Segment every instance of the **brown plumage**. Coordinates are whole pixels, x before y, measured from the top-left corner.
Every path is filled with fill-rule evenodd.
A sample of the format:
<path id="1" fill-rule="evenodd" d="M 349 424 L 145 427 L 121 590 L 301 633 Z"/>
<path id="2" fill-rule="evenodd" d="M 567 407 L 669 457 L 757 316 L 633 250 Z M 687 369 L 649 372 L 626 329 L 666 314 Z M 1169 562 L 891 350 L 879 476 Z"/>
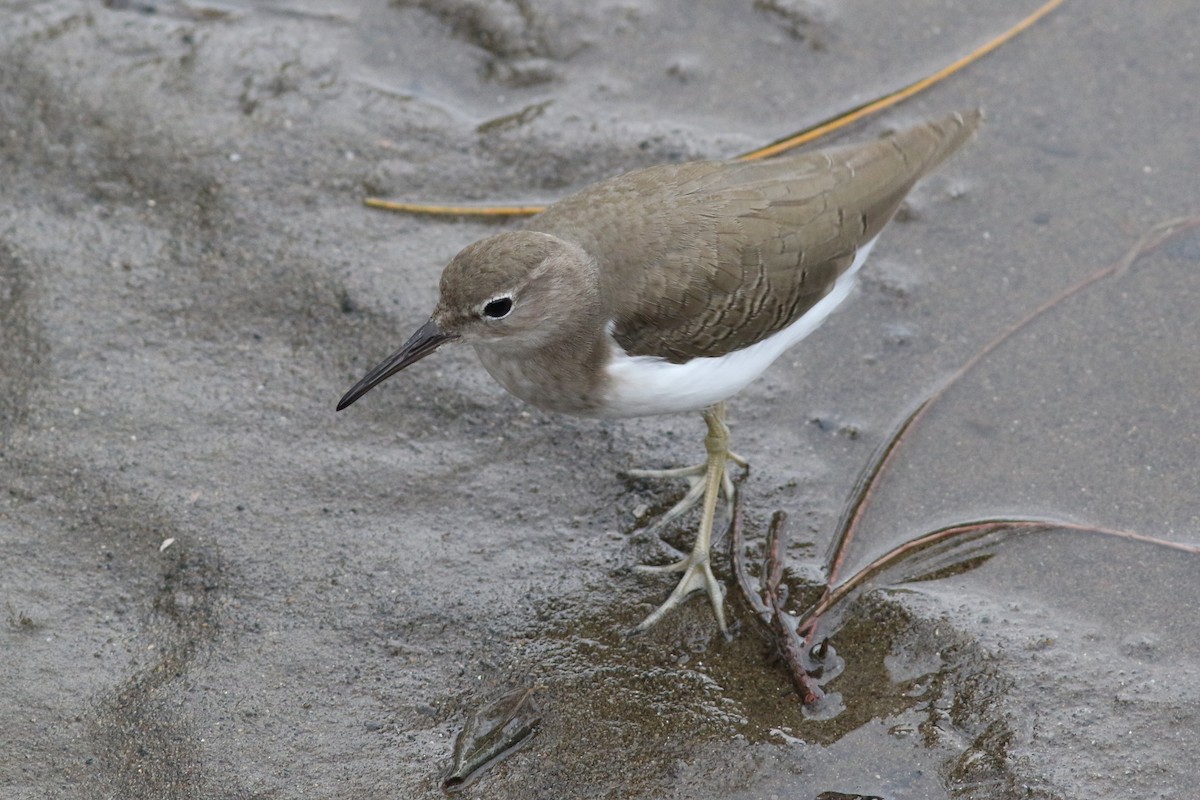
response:
<path id="1" fill-rule="evenodd" d="M 598 261 L 602 302 L 615 319 L 614 338 L 631 355 L 657 356 L 677 363 L 694 357 L 722 355 L 755 343 L 788 326 L 825 295 L 852 261 L 857 249 L 880 233 L 915 183 L 963 145 L 978 127 L 980 114 L 951 115 L 871 142 L 757 162 L 699 162 L 652 167 L 606 180 L 552 205 L 525 226 L 576 243 Z"/>

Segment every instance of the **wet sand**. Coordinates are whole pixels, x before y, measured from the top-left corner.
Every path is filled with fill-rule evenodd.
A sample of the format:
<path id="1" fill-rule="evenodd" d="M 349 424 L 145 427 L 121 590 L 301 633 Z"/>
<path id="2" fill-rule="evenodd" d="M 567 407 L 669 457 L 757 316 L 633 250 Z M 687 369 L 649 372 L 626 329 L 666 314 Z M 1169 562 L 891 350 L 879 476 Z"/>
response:
<path id="1" fill-rule="evenodd" d="M 1002 31 L 1034 6 L 983 2 L 739 3 L 704 11 L 683 0 L 594 4 L 433 0 L 384 4 L 25 2 L 0 9 L 0 608 L 0 794 L 6 798 L 439 797 L 457 733 L 473 710 L 513 688 L 535 686 L 541 725 L 529 743 L 464 789 L 463 797 L 804 798 L 856 793 L 894 798 L 1181 798 L 1200 779 L 1200 643 L 1198 558 L 1160 547 L 1065 531 L 1007 537 L 971 554 L 973 567 L 889 582 L 847 609 L 833 642 L 847 667 L 829 686 L 845 708 L 830 720 L 807 719 L 743 606 L 729 602 L 737 635 L 724 643 L 700 599 L 637 640 L 622 635 L 669 592 L 670 580 L 632 573 L 631 566 L 665 556 L 646 523 L 682 489 L 621 480 L 620 469 L 688 464 L 702 455 L 698 415 L 599 423 L 543 413 L 503 394 L 466 349 L 445 349 L 336 415 L 337 397 L 427 317 L 444 261 L 497 225 L 389 215 L 362 208 L 364 194 L 447 201 L 551 200 L 605 176 L 648 164 L 736 154 L 922 76 Z M 1138 6 L 1101 0 L 1066 7 L 950 82 L 846 134 L 858 139 L 955 109 L 986 108 L 983 135 L 919 189 L 875 250 L 859 289 L 835 316 L 730 404 L 735 448 L 754 465 L 741 489 L 756 542 L 776 508 L 792 517 L 788 581 L 800 608 L 859 472 L 910 408 L 987 342 L 1037 305 L 1120 255 L 1153 223 L 1198 212 L 1200 9 L 1180 0 Z M 1045 315 L 988 357 L 935 406 L 881 482 L 846 570 L 937 526 L 994 515 L 1048 516 L 1199 544 L 1200 234 L 1190 233 Z"/>

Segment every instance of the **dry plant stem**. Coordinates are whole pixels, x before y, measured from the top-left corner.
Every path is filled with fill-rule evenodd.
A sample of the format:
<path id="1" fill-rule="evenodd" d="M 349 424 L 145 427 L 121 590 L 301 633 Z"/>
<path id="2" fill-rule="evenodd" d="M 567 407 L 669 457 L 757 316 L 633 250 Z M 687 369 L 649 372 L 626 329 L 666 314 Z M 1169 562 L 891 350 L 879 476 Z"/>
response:
<path id="1" fill-rule="evenodd" d="M 936 395 L 932 395 L 919 403 L 900 424 L 892 434 L 875 453 L 868 465 L 860 474 L 851 495 L 851 501 L 844 507 L 836 528 L 837 533 L 831 545 L 827 559 L 827 585 L 832 586 L 843 562 L 849 544 L 850 538 L 857 527 L 857 521 L 866 502 L 867 497 L 884 465 L 889 462 L 892 453 L 899 444 L 908 428 L 922 413 Z"/>
<path id="2" fill-rule="evenodd" d="M 737 160 L 759 160 L 783 153 L 831 134 L 856 122 L 896 105 L 937 84 L 987 55 L 1029 28 L 1060 5 L 1064 0 L 1050 0 L 1008 30 L 965 56 L 913 83 L 860 105 L 848 111 L 822 121 L 759 148 L 737 156 Z M 545 205 L 527 204 L 486 205 L 441 204 L 395 201 L 374 197 L 366 197 L 363 203 L 369 207 L 400 213 L 450 217 L 488 217 L 494 219 L 535 215 L 545 209 Z"/>
<path id="3" fill-rule="evenodd" d="M 488 205 L 436 204 L 396 201 L 373 197 L 366 197 L 363 202 L 368 207 L 400 213 L 461 217 L 492 217 L 501 218 L 519 216 L 532 216 L 544 210 L 545 205 Z"/>
<path id="4" fill-rule="evenodd" d="M 998 518 L 958 524 L 933 531 L 897 547 L 873 561 L 841 585 L 831 590 L 803 616 L 799 628 L 808 631 L 814 627 L 816 620 L 875 576 L 921 549 L 959 537 L 986 535 L 1004 530 L 1015 531 L 1034 531 L 1067 530 L 1101 535 L 1165 547 L 1194 555 L 1200 555 L 1200 546 L 1190 545 L 1134 532 L 1049 519 Z"/>
<path id="5" fill-rule="evenodd" d="M 744 598 L 754 611 L 777 646 L 788 668 L 791 679 L 804 704 L 812 705 L 824 697 L 824 692 L 807 669 L 807 645 L 790 623 L 791 618 L 782 607 L 784 601 L 780 590 L 783 574 L 783 562 L 782 553 L 786 515 L 781 511 L 774 512 L 767 536 L 767 555 L 763 573 L 762 596 L 753 586 L 745 565 L 744 548 L 743 515 L 739 497 L 734 500 L 733 518 L 730 524 L 730 558 L 740 590 Z"/>
<path id="6" fill-rule="evenodd" d="M 767 542 L 768 552 L 766 574 L 765 598 L 773 612 L 771 620 L 773 631 L 795 687 L 805 706 L 812 705 L 824 697 L 824 692 L 806 667 L 809 660 L 806 656 L 808 645 L 791 623 L 791 618 L 782 607 L 784 600 L 780 589 L 783 573 L 782 543 L 785 539 L 784 530 L 786 515 L 782 512 L 775 512 L 768 531 Z"/>
<path id="7" fill-rule="evenodd" d="M 774 156 L 808 143 L 893 106 L 933 86 L 982 58 L 1023 32 L 1059 6 L 1064 0 L 1050 0 L 1011 28 L 965 56 L 921 79 L 900 89 L 865 103 L 855 108 L 737 157 L 740 160 L 756 160 Z"/>
<path id="8" fill-rule="evenodd" d="M 1045 302 L 997 336 L 967 361 L 922 402 L 902 424 L 887 445 L 881 450 L 873 467 L 869 468 L 856 489 L 856 494 L 845 515 L 836 542 L 836 550 L 827 569 L 827 593 L 836 584 L 850 543 L 882 474 L 889 465 L 915 425 L 921 421 L 932 404 L 938 400 L 971 369 L 1003 343 L 1043 314 L 1102 279 L 1124 272 L 1139 258 L 1155 250 L 1171 238 L 1189 229 L 1200 226 L 1200 217 L 1180 217 L 1160 223 L 1147 230 L 1120 260 L 1091 274 Z"/>
<path id="9" fill-rule="evenodd" d="M 783 576 L 783 560 L 781 555 L 782 545 L 786 538 L 784 534 L 784 527 L 788 516 L 782 511 L 776 511 L 773 515 L 768 531 L 766 543 L 767 554 L 764 563 L 765 588 L 768 604 L 778 613 L 779 607 L 784 601 L 779 592 Z"/>
<path id="10" fill-rule="evenodd" d="M 928 396 L 901 424 L 895 433 L 880 450 L 857 484 L 852 500 L 842 518 L 826 571 L 826 590 L 820 601 L 805 614 L 798 629 L 807 640 L 812 639 L 822 615 L 868 577 L 878 571 L 877 564 L 884 559 L 892 559 L 942 538 L 979 532 L 980 526 L 999 524 L 999 521 L 976 522 L 933 532 L 896 549 L 862 570 L 841 586 L 836 586 L 850 543 L 869 504 L 875 486 L 912 430 L 923 418 L 931 405 L 940 398 L 971 369 L 1003 343 L 1045 313 L 1098 281 L 1124 272 L 1141 257 L 1152 252 L 1179 234 L 1200 226 L 1200 216 L 1174 218 L 1154 225 L 1116 262 L 1091 274 L 1041 305 L 994 338 Z M 1164 545 L 1189 552 L 1200 552 L 1196 548 L 1138 534 L 1047 520 L 1009 520 L 1002 527 L 1086 530 Z"/>

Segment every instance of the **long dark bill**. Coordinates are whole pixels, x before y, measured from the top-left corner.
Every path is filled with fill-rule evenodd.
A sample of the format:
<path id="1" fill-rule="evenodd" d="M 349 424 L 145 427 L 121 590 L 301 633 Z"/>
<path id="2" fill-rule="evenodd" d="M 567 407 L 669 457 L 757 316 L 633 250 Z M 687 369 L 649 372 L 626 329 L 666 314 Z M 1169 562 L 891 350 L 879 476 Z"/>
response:
<path id="1" fill-rule="evenodd" d="M 457 335 L 444 333 L 435 322 L 431 319 L 413 334 L 401 349 L 374 368 L 348 391 L 338 403 L 337 410 L 341 411 L 355 402 L 375 386 L 401 370 L 430 354 L 446 342 L 458 338 Z"/>

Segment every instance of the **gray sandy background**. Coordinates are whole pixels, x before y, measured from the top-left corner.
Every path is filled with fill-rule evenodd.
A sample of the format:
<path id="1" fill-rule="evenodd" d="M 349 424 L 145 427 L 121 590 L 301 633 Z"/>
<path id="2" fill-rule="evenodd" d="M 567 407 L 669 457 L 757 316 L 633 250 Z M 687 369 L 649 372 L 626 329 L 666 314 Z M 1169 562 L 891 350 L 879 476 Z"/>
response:
<path id="1" fill-rule="evenodd" d="M 629 570 L 664 554 L 645 526 L 681 489 L 621 480 L 622 468 L 686 464 L 701 457 L 701 422 L 687 416 L 602 423 L 544 414 L 504 395 L 465 349 L 446 349 L 336 415 L 339 394 L 426 319 L 443 262 L 496 225 L 388 215 L 361 207 L 367 193 L 428 200 L 548 200 L 625 169 L 668 161 L 733 155 L 920 77 L 1005 29 L 1035 5 L 968 0 L 690 3 L 683 0 L 180 3 L 32 1 L 0 4 L 0 798 L 437 798 L 456 735 L 473 709 L 509 689 L 534 685 L 542 723 L 532 741 L 463 790 L 468 798 L 587 798 L 1181 798 L 1200 781 L 1200 559 L 1164 548 L 1065 532 L 1010 537 L 940 580 L 888 584 L 853 606 L 834 642 L 847 668 L 830 686 L 845 708 L 830 720 L 807 720 L 743 607 L 731 602 L 738 635 L 724 643 L 699 599 L 640 639 L 621 634 L 664 598 L 671 582 Z M 789 581 L 801 607 L 859 471 L 912 405 L 997 334 L 1038 304 L 1121 254 L 1154 222 L 1200 212 L 1200 7 L 1186 0 L 1074 2 L 952 81 L 846 134 L 858 139 L 955 109 L 986 108 L 984 134 L 914 194 L 907 212 L 885 234 L 849 303 L 731 404 L 734 445 L 754 466 L 742 488 L 752 540 L 777 508 L 790 514 Z M 880 486 L 847 569 L 936 526 L 995 514 L 1045 515 L 1199 543 L 1200 236 L 1186 235 L 1053 311 L 984 360 L 924 421 Z"/>

